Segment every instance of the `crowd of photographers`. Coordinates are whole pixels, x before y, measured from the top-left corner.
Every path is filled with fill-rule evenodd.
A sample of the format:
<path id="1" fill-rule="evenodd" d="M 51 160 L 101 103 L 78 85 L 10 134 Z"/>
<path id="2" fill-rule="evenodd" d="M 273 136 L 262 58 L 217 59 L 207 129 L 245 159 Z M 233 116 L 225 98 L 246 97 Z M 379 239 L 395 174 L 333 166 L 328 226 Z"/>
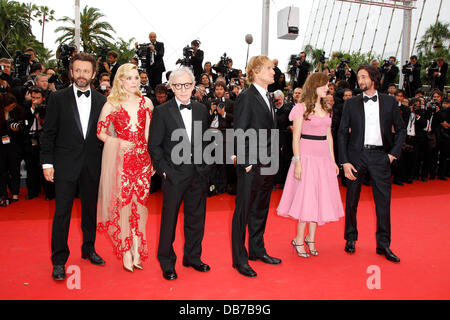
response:
<path id="1" fill-rule="evenodd" d="M 27 194 L 26 199 L 32 199 L 38 196 L 42 188 L 48 201 L 55 197 L 54 185 L 45 181 L 39 162 L 39 136 L 45 117 L 46 101 L 53 92 L 70 85 L 69 66 L 70 59 L 76 52 L 76 47 L 61 45 L 57 52 L 58 64 L 57 69 L 47 68 L 36 59 L 33 48 L 28 48 L 23 53 L 17 51 L 14 59 L 0 58 L 0 132 L 2 139 L 0 146 L 0 207 L 19 200 L 22 159 L 25 165 Z M 393 182 L 400 185 L 420 179 L 424 181 L 437 178 L 446 180 L 450 172 L 450 114 L 448 97 L 443 95 L 448 65 L 443 59 L 438 59 L 427 68 L 427 78 L 432 91 L 424 93 L 420 76 L 421 66 L 415 55 L 401 69 L 397 67 L 395 57 L 391 57 L 379 65 L 375 59 L 372 64 L 378 67 L 383 77 L 380 91 L 395 96 L 407 129 L 407 136 L 400 158 L 392 164 Z M 279 133 L 279 169 L 275 179 L 274 189 L 283 187 L 292 156 L 292 124 L 289 120 L 289 112 L 300 97 L 302 87 L 309 74 L 319 71 L 328 73 L 330 78 L 328 102 L 333 108 L 332 133 L 336 137 L 345 100 L 360 93 L 355 73 L 349 66 L 349 61 L 342 59 L 335 69 L 329 69 L 323 54 L 315 69 L 306 59 L 306 54 L 302 51 L 300 55 L 292 55 L 285 73 L 278 68 L 278 60 L 274 59 L 275 82 L 268 87 L 277 117 Z M 192 68 L 196 81 L 193 98 L 206 106 L 210 113 L 210 129 L 222 132 L 225 138 L 225 130 L 233 127 L 233 111 L 234 101 L 246 85 L 242 70 L 234 68 L 232 59 L 224 54 L 217 63 L 204 62 L 204 53 L 200 48 L 200 40 L 194 40 L 183 49 L 183 57 L 175 63 Z M 156 35 L 153 31 L 149 36 L 150 43 L 136 44 L 136 56 L 129 61 L 138 66 L 140 77 L 140 91 L 152 100 L 155 107 L 173 97 L 170 87 L 161 77 L 165 71 L 164 58 L 164 44 L 156 40 Z M 93 84 L 96 90 L 108 97 L 114 82 L 115 73 L 120 65 L 118 53 L 104 48 L 98 58 L 97 76 Z M 224 159 L 223 164 L 216 164 L 211 177 L 209 194 L 236 193 L 236 177 L 234 167 Z M 154 174 L 151 185 L 151 193 L 156 191 L 162 186 L 158 176 Z M 400 71 L 404 75 L 403 90 L 399 90 L 395 83 Z M 334 143 L 336 156 L 339 151 Z M 226 138 L 222 143 L 225 151 Z M 164 75 L 168 79 L 170 70 Z M 370 176 L 365 183 L 370 184 Z"/>

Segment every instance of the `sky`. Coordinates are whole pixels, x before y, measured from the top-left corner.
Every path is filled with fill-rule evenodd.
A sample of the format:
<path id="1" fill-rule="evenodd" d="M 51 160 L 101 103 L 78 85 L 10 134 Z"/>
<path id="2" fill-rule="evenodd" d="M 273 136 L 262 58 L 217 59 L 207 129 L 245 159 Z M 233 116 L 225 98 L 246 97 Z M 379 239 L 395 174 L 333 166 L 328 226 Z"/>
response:
<path id="1" fill-rule="evenodd" d="M 86 6 L 98 8 L 105 15 L 103 19 L 111 24 L 115 31 L 113 37 L 126 39 L 135 38 L 138 43 L 148 43 L 148 34 L 152 31 L 156 32 L 158 41 L 164 42 L 165 48 L 164 60 L 168 71 L 174 68 L 176 60 L 182 57 L 182 49 L 194 39 L 201 40 L 200 49 L 204 50 L 204 61 L 218 62 L 224 53 L 233 59 L 235 69 L 245 69 L 248 49 L 250 57 L 261 54 L 262 14 L 263 0 L 199 0 L 191 1 L 169 0 L 124 0 L 120 1 L 104 0 L 89 1 L 80 0 L 81 9 Z M 269 46 L 268 56 L 272 59 L 278 58 L 281 70 L 285 71 L 291 54 L 298 54 L 308 42 L 316 47 L 324 47 L 327 57 L 335 50 L 368 52 L 374 42 L 374 50 L 378 55 L 382 52 L 391 16 L 392 9 L 384 8 L 380 11 L 380 7 L 362 5 L 357 20 L 358 4 L 329 0 L 270 0 Z M 277 11 L 289 6 L 299 7 L 299 36 L 294 40 L 277 39 Z M 385 58 L 396 53 L 402 29 L 403 14 L 401 10 L 395 10 L 385 50 Z M 45 5 L 54 10 L 56 19 L 66 16 L 73 17 L 75 12 L 75 0 L 28 0 L 23 2 Z M 440 0 L 427 0 L 418 32 L 417 43 L 427 27 L 435 22 Z M 58 45 L 55 41 L 60 34 L 53 32 L 63 22 L 53 21 L 45 25 L 44 45 L 55 52 Z M 413 11 L 411 45 L 414 41 L 421 11 L 424 0 L 417 0 Z M 439 18 L 440 21 L 450 22 L 450 1 L 443 0 Z M 32 30 L 37 38 L 41 39 L 41 28 L 38 22 L 32 22 Z M 246 34 L 253 35 L 253 42 L 249 47 L 245 41 Z M 344 27 L 348 15 L 348 21 L 344 36 Z M 401 47 L 396 57 L 400 58 Z"/>

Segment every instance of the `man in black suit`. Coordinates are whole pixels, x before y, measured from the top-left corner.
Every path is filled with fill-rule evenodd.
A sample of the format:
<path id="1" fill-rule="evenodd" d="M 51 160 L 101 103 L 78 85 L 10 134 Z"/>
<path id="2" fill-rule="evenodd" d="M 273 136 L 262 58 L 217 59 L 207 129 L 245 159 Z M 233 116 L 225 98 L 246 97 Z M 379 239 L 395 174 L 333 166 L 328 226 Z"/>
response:
<path id="1" fill-rule="evenodd" d="M 373 182 L 373 190 L 377 220 L 377 227 L 376 238 L 377 244 L 376 253 L 384 255 L 390 261 L 397 262 L 401 260 L 390 250 L 391 234 L 390 213 L 391 183 L 390 179 L 391 175 L 390 164 L 399 157 L 406 134 L 405 126 L 395 99 L 377 91 L 381 77 L 379 72 L 374 66 L 364 65 L 358 68 L 357 74 L 359 87 L 363 90 L 363 94 L 345 101 L 341 122 L 338 133 L 339 155 L 340 162 L 343 167 L 347 182 L 345 229 L 345 238 L 347 242 L 344 250 L 349 253 L 355 253 L 355 242 L 358 238 L 356 215 L 364 173 L 369 172 Z M 391 132 L 393 127 L 395 132 Z"/>
<path id="2" fill-rule="evenodd" d="M 310 65 L 306 60 L 306 53 L 302 51 L 299 55 L 300 59 L 296 61 L 296 65 L 294 66 L 295 70 L 294 77 L 294 89 L 298 87 L 302 87 L 306 80 L 306 79 L 309 74 Z"/>
<path id="3" fill-rule="evenodd" d="M 159 243 L 157 256 L 163 272 L 163 277 L 168 280 L 173 280 L 177 278 L 175 270 L 176 255 L 173 248 L 173 244 L 178 214 L 181 204 L 184 204 L 184 227 L 185 241 L 183 261 L 183 265 L 201 272 L 209 271 L 210 267 L 201 261 L 202 245 L 206 212 L 206 202 L 208 187 L 209 167 L 202 162 L 203 145 L 202 140 L 203 134 L 208 128 L 208 113 L 205 105 L 190 100 L 195 83 L 194 75 L 186 66 L 171 72 L 169 79 L 170 86 L 175 94 L 174 98 L 156 107 L 153 112 L 149 136 L 149 150 L 155 170 L 162 178 L 163 202 Z"/>
<path id="4" fill-rule="evenodd" d="M 402 73 L 404 73 L 405 79 L 404 81 L 405 83 L 406 97 L 410 98 L 414 97 L 416 90 L 422 86 L 420 77 L 421 71 L 421 64 L 419 63 L 416 55 L 410 56 L 410 64 L 402 67 Z"/>
<path id="5" fill-rule="evenodd" d="M 41 162 L 46 180 L 55 183 L 56 195 L 51 241 L 53 270 L 52 277 L 56 280 L 64 280 L 66 276 L 65 271 L 65 264 L 69 258 L 68 237 L 73 200 L 78 186 L 80 193 L 82 216 L 81 226 L 83 234 L 82 259 L 89 259 L 93 264 L 102 265 L 106 263 L 95 251 L 94 245 L 96 234 L 96 211 L 98 188 L 100 173 L 102 148 L 103 144 L 97 137 L 96 132 L 98 118 L 106 99 L 103 95 L 90 88 L 91 84 L 95 77 L 96 61 L 92 56 L 84 53 L 79 53 L 72 58 L 70 65 L 70 72 L 74 82 L 72 86 L 51 94 L 48 101 L 47 110 L 41 141 Z"/>
<path id="6" fill-rule="evenodd" d="M 114 51 L 110 51 L 107 56 L 108 63 L 105 62 L 104 65 L 105 70 L 109 73 L 110 77 L 110 81 L 111 85 L 114 85 L 114 81 L 115 75 L 120 65 L 117 61 L 118 61 L 118 53 Z"/>
<path id="7" fill-rule="evenodd" d="M 203 73 L 203 69 L 202 64 L 204 57 L 204 52 L 200 49 L 199 48 L 200 44 L 200 40 L 194 40 L 191 42 L 191 46 L 195 48 L 194 49 L 191 57 L 191 61 L 194 74 L 197 83 L 198 83 L 200 79 L 200 75 Z"/>
<path id="8" fill-rule="evenodd" d="M 284 87 L 280 88 L 279 83 L 278 84 L 281 75 L 282 73 L 280 69 L 278 67 L 278 59 L 273 59 L 274 69 L 275 74 L 274 77 L 274 83 L 270 84 L 268 87 L 268 91 L 271 92 L 276 92 L 274 91 L 279 90 L 283 91 Z"/>
<path id="9" fill-rule="evenodd" d="M 234 129 L 243 131 L 244 135 L 249 133 L 249 138 L 244 141 L 244 157 L 237 151 L 237 189 L 236 204 L 232 224 L 232 246 L 233 266 L 241 274 L 248 277 L 257 277 L 256 272 L 248 265 L 248 260 L 259 260 L 268 264 L 280 264 L 281 260 L 268 255 L 265 248 L 263 235 L 265 230 L 275 172 L 266 169 L 274 163 L 265 164 L 261 156 L 261 150 L 266 152 L 272 163 L 278 149 L 272 155 L 270 150 L 278 146 L 272 144 L 271 130 L 276 128 L 276 116 L 273 110 L 273 104 L 267 89 L 269 84 L 273 83 L 274 79 L 273 63 L 267 56 L 255 56 L 250 59 L 247 68 L 247 81 L 252 84 L 248 89 L 239 94 L 234 107 Z M 249 236 L 248 253 L 245 247 L 246 229 L 248 224 Z M 258 137 L 251 137 L 267 133 L 266 141 Z M 239 134 L 235 132 L 237 139 L 241 140 Z M 237 142 L 237 149 L 239 152 L 240 146 Z M 255 150 L 259 151 L 258 155 L 254 154 Z"/>
<path id="10" fill-rule="evenodd" d="M 384 93 L 386 93 L 389 85 L 392 84 L 396 83 L 396 78 L 399 72 L 399 68 L 395 65 L 396 61 L 395 57 L 391 56 L 388 61 L 389 63 L 385 65 L 382 66 L 383 74 L 382 85 L 380 91 Z"/>
<path id="11" fill-rule="evenodd" d="M 149 76 L 150 87 L 154 90 L 157 85 L 162 83 L 162 73 L 166 70 L 163 59 L 164 55 L 164 43 L 156 41 L 157 36 L 155 32 L 151 32 L 149 35 L 150 42 L 149 46 L 149 50 L 147 50 L 147 64 L 146 68 Z"/>
<path id="12" fill-rule="evenodd" d="M 430 76 L 431 76 L 432 81 L 431 82 L 431 89 L 435 89 L 436 88 L 440 90 L 442 92 L 444 92 L 444 87 L 446 84 L 447 73 L 448 69 L 448 65 L 441 56 L 436 61 L 437 66 L 437 70 L 433 70 L 433 71 Z"/>

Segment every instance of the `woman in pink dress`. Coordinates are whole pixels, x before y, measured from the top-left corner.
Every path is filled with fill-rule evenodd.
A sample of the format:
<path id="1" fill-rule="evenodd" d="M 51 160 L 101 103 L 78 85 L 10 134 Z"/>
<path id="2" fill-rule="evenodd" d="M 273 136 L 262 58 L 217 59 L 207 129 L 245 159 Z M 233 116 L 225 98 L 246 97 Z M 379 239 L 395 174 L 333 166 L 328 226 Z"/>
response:
<path id="1" fill-rule="evenodd" d="M 139 76 L 137 68 L 134 64 L 127 63 L 119 67 L 115 77 L 113 87 L 108 99 L 101 112 L 97 127 L 97 136 L 104 144 L 97 213 L 97 219 L 98 229 L 107 231 L 113 242 L 115 254 L 123 260 L 123 265 L 126 271 L 133 272 L 134 268 L 142 269 L 142 263 L 148 256 L 146 233 L 146 225 L 148 213 L 146 206 L 149 198 L 150 181 L 153 170 L 148 150 L 148 135 L 153 106 L 151 101 L 139 92 Z"/>
<path id="2" fill-rule="evenodd" d="M 293 123 L 293 152 L 294 156 L 287 176 L 282 196 L 277 210 L 279 215 L 292 218 L 298 220 L 297 234 L 291 243 L 297 252 L 298 256 L 307 258 L 311 255 L 317 256 L 318 252 L 315 246 L 315 237 L 317 225 L 321 225 L 330 221 L 337 221 L 344 213 L 338 185 L 337 177 L 339 170 L 335 162 L 333 148 L 333 142 L 331 132 L 331 108 L 326 104 L 325 100 L 328 90 L 329 77 L 323 73 L 314 73 L 308 77 L 303 87 L 300 103 L 296 104 L 290 113 L 289 118 Z M 306 224 L 309 223 L 308 234 L 305 238 Z M 309 255 L 306 249 L 304 243 L 309 248 Z"/>

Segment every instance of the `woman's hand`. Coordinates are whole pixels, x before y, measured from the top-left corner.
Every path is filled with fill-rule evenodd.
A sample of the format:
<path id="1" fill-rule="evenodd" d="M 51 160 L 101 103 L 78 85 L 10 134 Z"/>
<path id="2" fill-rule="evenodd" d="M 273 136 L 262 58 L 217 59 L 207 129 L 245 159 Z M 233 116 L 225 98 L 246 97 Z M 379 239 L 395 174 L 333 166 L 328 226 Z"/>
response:
<path id="1" fill-rule="evenodd" d="M 300 161 L 297 161 L 295 165 L 294 176 L 296 179 L 301 180 L 302 170 L 301 164 Z"/>
<path id="2" fill-rule="evenodd" d="M 336 170 L 336 175 L 339 175 L 340 170 L 337 164 L 335 164 Z"/>

